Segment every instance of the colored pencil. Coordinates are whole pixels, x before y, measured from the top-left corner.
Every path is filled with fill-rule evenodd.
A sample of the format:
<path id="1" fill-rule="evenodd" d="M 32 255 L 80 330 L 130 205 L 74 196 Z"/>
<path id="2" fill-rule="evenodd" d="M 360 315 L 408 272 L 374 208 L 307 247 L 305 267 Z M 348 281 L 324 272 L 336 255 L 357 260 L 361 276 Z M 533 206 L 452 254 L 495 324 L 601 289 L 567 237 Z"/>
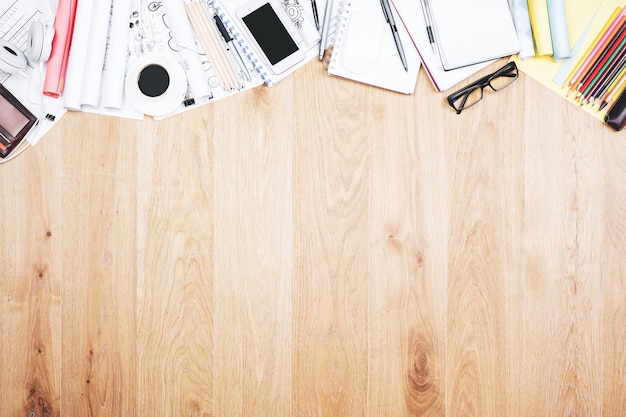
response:
<path id="1" fill-rule="evenodd" d="M 602 77 L 598 82 L 589 95 L 587 100 L 593 104 L 595 104 L 598 99 L 603 96 L 608 89 L 610 85 L 618 76 L 625 66 L 626 62 L 626 48 L 620 52 L 618 57 L 611 66 L 607 69 Z"/>
<path id="2" fill-rule="evenodd" d="M 614 90 L 615 88 L 619 88 L 620 84 L 622 80 L 626 74 L 626 64 L 619 73 L 617 77 L 612 81 L 607 90 L 602 97 L 598 99 L 598 103 L 600 103 L 600 111 L 604 107 L 607 100 Z"/>
<path id="3" fill-rule="evenodd" d="M 623 7 L 617 18 L 610 24 L 608 30 L 601 36 L 599 41 L 594 46 L 586 61 L 583 63 L 570 82 L 570 87 L 579 87 L 580 81 L 584 74 L 588 72 L 590 66 L 592 66 L 594 62 L 596 62 L 598 57 L 626 20 L 626 7 Z"/>
<path id="4" fill-rule="evenodd" d="M 605 68 L 606 64 L 614 59 L 616 50 L 622 45 L 622 41 L 626 38 L 626 22 L 620 27 L 620 28 L 616 36 L 612 38 L 608 41 L 606 46 L 597 57 L 594 61 L 593 64 L 585 74 L 578 85 L 577 89 L 580 93 L 584 94 L 591 85 L 595 85 L 595 81 L 597 80 L 596 75 L 602 72 Z"/>
<path id="5" fill-rule="evenodd" d="M 593 77 L 587 85 L 584 91 L 584 99 L 588 99 L 591 93 L 596 91 L 596 89 L 604 80 L 605 82 L 607 76 L 610 76 L 616 65 L 619 65 L 621 59 L 626 51 L 626 31 L 618 47 L 614 48 L 610 55 L 605 58 L 592 77 Z"/>
<path id="6" fill-rule="evenodd" d="M 606 107 L 611 108 L 614 103 L 624 90 L 626 87 L 626 77 L 624 77 L 620 82 L 613 92 L 610 97 L 607 101 L 602 103 L 600 107 L 600 111 Z"/>
<path id="7" fill-rule="evenodd" d="M 616 8 L 603 27 L 598 33 L 593 41 L 588 47 L 584 54 L 580 57 L 574 67 L 570 71 L 565 80 L 562 87 L 573 85 L 569 82 L 578 74 L 579 69 L 582 70 L 582 66 L 587 63 L 590 55 L 592 51 L 599 42 L 602 37 L 607 31 L 609 27 L 615 21 L 622 10 L 621 7 Z"/>

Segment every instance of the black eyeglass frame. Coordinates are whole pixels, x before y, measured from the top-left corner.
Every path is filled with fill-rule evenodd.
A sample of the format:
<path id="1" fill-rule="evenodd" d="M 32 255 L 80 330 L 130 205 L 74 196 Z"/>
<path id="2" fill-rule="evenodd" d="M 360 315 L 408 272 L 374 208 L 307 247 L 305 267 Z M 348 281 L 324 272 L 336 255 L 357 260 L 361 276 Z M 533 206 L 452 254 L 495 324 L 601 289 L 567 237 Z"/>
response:
<path id="1" fill-rule="evenodd" d="M 511 61 L 504 66 L 493 73 L 489 74 L 454 92 L 447 97 L 448 104 L 459 114 L 464 110 L 472 106 L 482 100 L 484 87 L 489 87 L 494 91 L 499 91 L 511 85 L 519 76 L 519 71 L 514 61 Z M 492 80 L 502 76 L 510 76 L 509 74 L 513 75 L 514 79 L 509 83 L 497 90 L 491 83 Z M 466 107 L 465 108 L 465 103 L 471 92 L 472 92 L 478 88 L 481 88 L 481 96 L 477 101 Z M 463 97 L 458 108 L 456 103 Z"/>

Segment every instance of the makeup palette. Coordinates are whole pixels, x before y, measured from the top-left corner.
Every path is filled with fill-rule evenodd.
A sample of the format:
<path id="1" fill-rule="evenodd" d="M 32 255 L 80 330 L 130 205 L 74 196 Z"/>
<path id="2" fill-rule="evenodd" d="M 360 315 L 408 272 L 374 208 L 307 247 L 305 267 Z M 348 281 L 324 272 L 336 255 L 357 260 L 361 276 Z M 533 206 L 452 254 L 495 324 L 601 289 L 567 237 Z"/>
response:
<path id="1" fill-rule="evenodd" d="M 38 119 L 24 106 L 0 83 L 0 158 L 4 158 L 8 156 L 13 149 L 24 139 Z"/>

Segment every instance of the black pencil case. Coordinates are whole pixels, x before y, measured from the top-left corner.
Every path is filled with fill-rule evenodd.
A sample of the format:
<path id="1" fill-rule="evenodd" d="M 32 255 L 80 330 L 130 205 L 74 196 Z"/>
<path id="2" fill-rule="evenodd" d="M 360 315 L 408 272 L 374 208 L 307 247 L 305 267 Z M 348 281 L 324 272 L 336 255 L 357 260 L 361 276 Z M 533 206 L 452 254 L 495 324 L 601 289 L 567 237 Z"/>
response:
<path id="1" fill-rule="evenodd" d="M 608 111 L 605 116 L 604 121 L 611 127 L 617 131 L 622 130 L 625 124 L 626 118 L 626 90 L 624 90 L 619 96 L 618 98 Z"/>

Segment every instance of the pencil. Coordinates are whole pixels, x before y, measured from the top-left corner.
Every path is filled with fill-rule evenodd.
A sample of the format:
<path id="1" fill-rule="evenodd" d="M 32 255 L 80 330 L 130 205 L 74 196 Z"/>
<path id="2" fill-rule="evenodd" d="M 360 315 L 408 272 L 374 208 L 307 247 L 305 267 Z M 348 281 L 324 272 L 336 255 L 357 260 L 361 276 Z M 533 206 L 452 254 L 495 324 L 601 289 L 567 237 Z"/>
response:
<path id="1" fill-rule="evenodd" d="M 592 92 L 594 92 L 598 85 L 605 80 L 607 76 L 609 76 L 616 65 L 618 65 L 623 56 L 626 51 L 624 47 L 626 44 L 626 30 L 621 38 L 619 45 L 615 45 L 607 55 L 602 60 L 589 81 L 585 89 L 585 100 L 589 97 Z"/>
<path id="2" fill-rule="evenodd" d="M 609 100 L 601 104 L 600 109 L 601 110 L 607 107 L 611 108 L 614 103 L 624 90 L 626 87 L 626 77 L 624 77 L 620 82 L 613 92 L 610 96 Z"/>
<path id="3" fill-rule="evenodd" d="M 189 18 L 203 48 L 205 53 L 207 54 L 215 71 L 217 76 L 222 83 L 224 88 L 228 90 L 233 90 L 238 88 L 237 75 L 232 73 L 232 69 L 229 65 L 224 50 L 220 47 L 215 30 L 211 28 L 207 15 L 201 4 L 196 2 L 186 2 L 185 6 Z"/>
<path id="4" fill-rule="evenodd" d="M 601 38 L 606 32 L 611 25 L 617 18 L 623 8 L 617 7 L 607 21 L 603 27 L 598 33 L 585 52 L 580 58 L 567 76 L 562 86 L 563 87 L 570 85 L 573 85 L 569 82 L 574 78 L 576 78 L 574 75 L 578 76 L 578 72 L 582 66 L 587 64 L 590 55 L 595 46 L 599 43 Z"/>
<path id="5" fill-rule="evenodd" d="M 589 95 L 588 101 L 595 103 L 599 97 L 602 97 L 605 93 L 609 86 L 619 74 L 624 67 L 624 65 L 626 62 L 626 49 L 623 49 L 619 54 L 619 55 L 613 63 L 605 72 L 594 88 Z"/>
<path id="6" fill-rule="evenodd" d="M 577 88 L 579 92 L 586 91 L 589 86 L 595 83 L 596 75 L 604 70 L 606 63 L 614 59 L 617 48 L 622 47 L 624 38 L 626 40 L 626 21 L 621 26 L 616 36 L 611 38 L 594 61 L 593 64 L 585 74 L 581 80 Z"/>
<path id="7" fill-rule="evenodd" d="M 611 95 L 615 88 L 617 88 L 620 86 L 620 82 L 624 79 L 624 75 L 626 74 L 626 64 L 619 73 L 617 77 L 611 82 L 607 90 L 602 97 L 598 99 L 598 101 L 601 105 L 600 110 L 603 108 L 602 103 L 606 103 L 607 99 Z"/>
<path id="8" fill-rule="evenodd" d="M 610 40 L 612 38 L 622 25 L 626 16 L 626 7 L 623 7 L 616 20 L 613 21 L 609 26 L 608 30 L 601 36 L 599 41 L 594 44 L 591 52 L 584 63 L 579 69 L 570 82 L 570 87 L 579 87 L 580 81 L 584 74 L 588 72 L 590 66 L 592 66 L 594 62 L 596 62 L 597 58 Z"/>

